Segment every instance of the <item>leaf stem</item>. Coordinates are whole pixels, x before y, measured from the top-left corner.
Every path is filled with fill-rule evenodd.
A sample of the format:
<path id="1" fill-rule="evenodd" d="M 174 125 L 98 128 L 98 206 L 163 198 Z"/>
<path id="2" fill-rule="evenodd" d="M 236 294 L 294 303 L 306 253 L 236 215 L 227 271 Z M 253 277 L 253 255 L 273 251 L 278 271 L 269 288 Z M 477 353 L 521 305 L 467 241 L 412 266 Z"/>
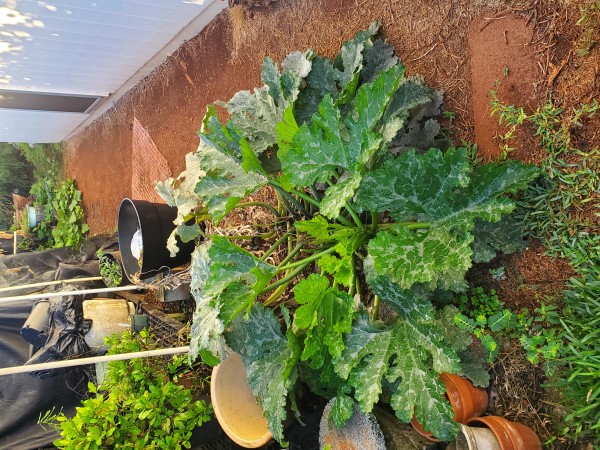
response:
<path id="1" fill-rule="evenodd" d="M 364 226 L 357 213 L 356 212 L 350 205 L 346 203 L 344 206 L 354 221 L 356 225 L 360 228 L 364 227 Z"/>
<path id="2" fill-rule="evenodd" d="M 320 209 L 320 204 L 319 202 L 308 195 L 295 189 L 291 189 L 291 191 L 290 192 L 294 194 L 308 202 L 312 204 Z M 268 184 L 272 186 L 273 187 L 280 189 L 287 193 L 283 187 L 278 182 L 274 180 L 270 180 Z"/>
<path id="3" fill-rule="evenodd" d="M 290 251 L 289 251 L 287 256 L 280 262 L 280 266 L 282 266 L 286 264 L 293 259 L 294 256 L 300 252 L 303 248 L 304 243 L 303 241 L 299 241 L 295 247 Z"/>
<path id="4" fill-rule="evenodd" d="M 356 271 L 356 263 L 354 255 L 352 255 L 352 267 L 351 265 L 352 273 L 352 280 L 349 288 L 349 292 L 348 292 L 351 297 L 355 297 L 354 296 L 356 292 L 356 280 L 357 276 Z"/>
<path id="5" fill-rule="evenodd" d="M 292 203 L 301 214 L 305 216 L 309 216 L 307 212 L 301 203 L 295 198 L 283 189 L 282 187 L 274 185 L 273 186 L 286 202 Z M 292 215 L 297 216 L 297 212 L 292 211 L 290 207 L 286 206 L 288 210 Z"/>
<path id="6" fill-rule="evenodd" d="M 431 227 L 432 223 L 430 222 L 393 222 L 389 223 L 385 223 L 377 225 L 377 230 L 379 231 L 388 229 L 395 225 L 399 225 L 411 230 L 416 229 L 427 229 Z"/>
<path id="7" fill-rule="evenodd" d="M 380 299 L 378 295 L 375 295 L 374 297 L 373 310 L 373 320 L 378 320 L 379 315 Z"/>
<path id="8" fill-rule="evenodd" d="M 309 263 L 300 266 L 281 279 L 274 283 L 266 287 L 257 294 L 260 295 L 271 291 L 291 281 L 295 277 L 303 271 Z"/>
<path id="9" fill-rule="evenodd" d="M 345 217 L 340 214 L 336 219 L 338 221 L 344 225 L 350 227 L 355 227 L 355 224 L 351 221 L 349 220 Z"/>
<path id="10" fill-rule="evenodd" d="M 288 264 L 285 266 L 279 266 L 278 271 L 286 270 L 300 265 L 305 265 L 320 258 L 325 255 L 333 253 L 335 250 L 335 245 L 327 249 L 320 252 L 312 255 L 304 259 Z"/>
<path id="11" fill-rule="evenodd" d="M 372 233 L 376 233 L 378 225 L 378 213 L 375 211 L 371 211 L 371 231 Z"/>
<path id="12" fill-rule="evenodd" d="M 236 205 L 235 208 L 240 208 L 252 206 L 258 206 L 263 207 L 269 210 L 275 215 L 278 217 L 282 217 L 280 213 L 276 208 L 269 204 L 265 202 L 256 201 L 252 201 L 250 202 L 241 202 Z"/>
<path id="13" fill-rule="evenodd" d="M 272 244 L 262 257 L 260 259 L 261 261 L 265 261 L 267 257 L 271 255 L 283 242 L 283 241 L 287 239 L 292 235 L 289 231 L 284 234 L 273 244 Z"/>
<path id="14" fill-rule="evenodd" d="M 292 281 L 292 279 L 290 279 L 290 280 L 280 286 L 265 300 L 264 305 L 267 306 L 271 306 L 275 301 L 279 299 L 283 293 L 287 288 Z M 289 273 L 285 275 L 289 275 Z"/>

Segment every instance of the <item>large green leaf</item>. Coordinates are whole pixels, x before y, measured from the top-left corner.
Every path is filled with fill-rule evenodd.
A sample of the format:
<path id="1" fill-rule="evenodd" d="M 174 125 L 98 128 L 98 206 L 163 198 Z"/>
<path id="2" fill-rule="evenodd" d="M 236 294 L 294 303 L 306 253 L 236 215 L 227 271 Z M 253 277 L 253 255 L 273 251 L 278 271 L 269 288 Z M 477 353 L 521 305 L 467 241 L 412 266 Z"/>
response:
<path id="1" fill-rule="evenodd" d="M 227 353 L 222 333 L 232 320 L 244 311 L 249 311 L 256 298 L 272 277 L 276 268 L 262 262 L 246 251 L 230 243 L 227 239 L 214 235 L 211 241 L 206 241 L 195 250 L 192 260 L 192 280 L 191 291 L 197 303 L 191 333 L 190 355 L 194 358 L 199 354 L 207 354 L 219 359 L 225 357 Z"/>
<path id="2" fill-rule="evenodd" d="M 267 180 L 263 175 L 253 172 L 247 172 L 242 166 L 240 161 L 228 155 L 222 151 L 205 137 L 200 134 L 200 144 L 197 151 L 194 155 L 198 160 L 197 166 L 201 169 L 200 177 L 197 181 L 194 191 L 201 203 L 206 206 L 211 217 L 218 223 L 240 200 L 253 191 L 266 184 Z"/>
<path id="3" fill-rule="evenodd" d="M 268 421 L 269 429 L 278 442 L 283 442 L 284 434 L 283 424 L 287 416 L 286 407 L 288 394 L 295 385 L 298 374 L 296 365 L 299 358 L 299 347 L 290 341 L 291 335 L 285 336 L 281 332 L 279 323 L 271 310 L 266 308 L 260 304 L 255 304 L 246 318 L 240 316 L 235 320 L 226 336 L 227 342 L 233 350 L 241 355 L 246 369 L 248 382 L 253 393 L 257 399 Z"/>
<path id="4" fill-rule="evenodd" d="M 431 149 L 422 155 L 413 150 L 405 152 L 396 158 L 385 160 L 381 166 L 365 174 L 357 196 L 359 204 L 365 209 L 381 212 L 388 211 L 399 221 L 411 220 L 426 221 L 442 218 L 452 212 L 456 189 L 465 186 L 469 183 L 469 163 L 464 149 L 453 149 L 443 153 L 436 149 Z"/>
<path id="5" fill-rule="evenodd" d="M 207 252 L 211 262 L 209 271 L 204 288 L 206 295 L 212 297 L 219 308 L 221 318 L 227 326 L 240 312 L 249 309 L 260 292 L 272 278 L 276 271 L 275 267 L 261 261 L 245 250 L 231 243 L 228 239 L 213 235 L 212 240 L 213 244 Z"/>
<path id="6" fill-rule="evenodd" d="M 460 363 L 455 351 L 443 343 L 441 334 L 436 328 L 433 322 L 416 322 L 398 317 L 390 326 L 373 324 L 366 312 L 358 312 L 352 331 L 345 338 L 346 347 L 340 358 L 334 360 L 336 371 L 343 378 L 356 390 L 354 396 L 363 412 L 369 413 L 379 398 L 384 378 L 391 383 L 398 381 L 396 391 L 392 393 L 391 404 L 398 418 L 406 422 L 410 421 L 414 413 L 421 424 L 442 440 L 450 440 L 457 434 L 458 426 L 453 420 L 454 413 L 448 401 L 444 398 L 445 388 L 438 378 L 439 373 L 444 372 L 455 373 L 460 370 Z M 426 362 L 431 358 L 432 363 Z"/>
<path id="7" fill-rule="evenodd" d="M 322 367 L 329 354 L 333 357 L 339 357 L 344 347 L 343 334 L 351 331 L 354 312 L 354 301 L 347 293 L 330 287 L 328 278 L 318 274 L 312 274 L 300 282 L 294 287 L 294 295 L 296 302 L 301 306 L 295 311 L 294 322 L 295 326 L 306 333 L 304 340 L 304 348 L 301 359 L 305 361 L 309 360 L 311 367 L 316 369 Z"/>
<path id="8" fill-rule="evenodd" d="M 464 274 L 471 266 L 471 257 L 472 251 L 470 247 L 473 237 L 469 234 L 460 235 L 453 232 L 450 225 L 440 225 L 433 227 L 424 234 L 418 234 L 397 223 L 385 231 L 381 231 L 369 242 L 368 247 L 369 254 L 372 258 L 375 271 L 378 275 L 384 275 L 403 289 L 409 289 L 414 283 L 428 283 L 429 287 L 456 290 L 461 290 L 465 288 Z"/>
<path id="9" fill-rule="evenodd" d="M 297 186 L 310 186 L 316 182 L 340 181 L 338 185 L 334 185 L 327 190 L 321 205 L 323 216 L 336 219 L 342 206 L 352 197 L 362 178 L 362 174 L 370 164 L 376 153 L 380 149 L 384 138 L 383 131 L 387 134 L 391 133 L 388 128 L 397 129 L 402 125 L 392 116 L 386 123 L 379 123 L 386 107 L 402 78 L 404 70 L 402 66 L 394 66 L 387 71 L 381 73 L 373 83 L 362 85 L 358 90 L 347 115 L 343 116 L 331 97 L 327 95 L 319 105 L 318 111 L 312 118 L 312 122 L 301 126 L 285 150 L 278 153 L 284 177 L 290 183 Z"/>
<path id="10" fill-rule="evenodd" d="M 225 326 L 219 315 L 219 309 L 215 306 L 212 296 L 205 292 L 206 281 L 209 276 L 211 262 L 208 251 L 213 242 L 207 241 L 197 247 L 192 255 L 191 268 L 191 293 L 196 303 L 191 330 L 189 358 L 191 363 L 200 355 L 206 356 L 209 360 L 216 359 L 215 363 L 227 355 L 227 346 L 223 334 Z"/>
<path id="11" fill-rule="evenodd" d="M 514 160 L 503 164 L 491 163 L 471 169 L 464 149 L 450 149 L 444 153 L 436 149 L 431 149 L 423 154 L 418 154 L 414 150 L 408 151 L 395 158 L 386 159 L 381 166 L 365 175 L 357 195 L 359 204 L 365 209 L 381 212 L 388 210 L 397 221 L 413 220 L 450 223 L 453 227 L 468 231 L 472 229 L 475 218 L 496 222 L 504 214 L 510 213 L 514 208 L 514 202 L 505 197 L 500 196 L 525 188 L 538 174 L 538 169 L 534 166 L 528 166 Z"/>
<path id="12" fill-rule="evenodd" d="M 255 89 L 253 93 L 249 91 L 239 91 L 228 103 L 219 102 L 218 104 L 224 106 L 230 115 L 230 119 L 238 131 L 248 142 L 250 146 L 258 156 L 277 142 L 275 128 L 277 123 L 283 119 L 285 109 L 297 99 L 302 80 L 310 73 L 312 52 L 308 51 L 304 53 L 292 52 L 282 63 L 282 72 L 280 73 L 275 63 L 269 58 L 265 58 L 263 65 L 261 76 L 265 85 Z"/>

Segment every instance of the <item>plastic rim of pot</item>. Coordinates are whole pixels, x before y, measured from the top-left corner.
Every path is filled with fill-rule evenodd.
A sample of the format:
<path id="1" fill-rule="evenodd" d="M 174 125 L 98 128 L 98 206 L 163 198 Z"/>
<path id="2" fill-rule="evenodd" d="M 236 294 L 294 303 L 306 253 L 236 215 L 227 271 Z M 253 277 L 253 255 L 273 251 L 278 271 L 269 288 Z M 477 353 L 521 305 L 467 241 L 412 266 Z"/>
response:
<path id="1" fill-rule="evenodd" d="M 175 227 L 173 222 L 177 215 L 177 208 L 164 204 L 126 198 L 120 204 L 118 216 L 118 239 L 124 271 L 127 278 L 134 283 L 136 277 L 142 279 L 149 278 L 159 273 L 189 262 L 195 246 L 195 242 L 182 243 L 177 237 L 179 252 L 172 258 L 167 247 L 167 241 Z M 132 240 L 141 234 L 141 254 L 139 258 L 135 257 L 132 251 Z"/>
<path id="2" fill-rule="evenodd" d="M 245 448 L 258 448 L 266 444 L 272 439 L 272 435 L 268 428 L 267 420 L 263 416 L 263 411 L 257 403 L 251 391 L 247 381 L 245 368 L 240 355 L 233 353 L 213 369 L 211 379 L 211 400 L 216 417 L 224 432 L 237 444 Z"/>

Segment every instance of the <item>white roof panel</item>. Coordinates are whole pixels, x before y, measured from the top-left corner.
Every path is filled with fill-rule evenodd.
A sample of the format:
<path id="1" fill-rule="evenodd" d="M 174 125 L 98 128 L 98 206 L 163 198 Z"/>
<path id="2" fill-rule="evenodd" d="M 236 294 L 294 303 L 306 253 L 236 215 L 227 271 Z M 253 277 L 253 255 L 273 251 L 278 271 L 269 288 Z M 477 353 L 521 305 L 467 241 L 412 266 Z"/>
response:
<path id="1" fill-rule="evenodd" d="M 198 32 L 225 6 L 226 2 L 218 0 L 0 0 L 0 91 L 8 90 L 106 97 L 118 91 L 137 74 L 151 70 L 150 64 L 158 65 L 166 57 L 165 48 L 175 49 L 174 44 L 180 37 L 193 28 Z M 47 142 L 36 134 L 27 139 L 8 139 L 16 133 L 4 133 L 6 125 L 0 121 L 0 141 L 22 140 L 28 142 Z M 44 134 L 66 137 L 77 125 L 67 131 L 64 126 L 75 121 L 72 116 L 63 119 L 50 114 L 62 126 L 62 132 Z M 0 117 L 8 118 L 6 109 Z M 22 111 L 14 117 L 22 117 Z"/>

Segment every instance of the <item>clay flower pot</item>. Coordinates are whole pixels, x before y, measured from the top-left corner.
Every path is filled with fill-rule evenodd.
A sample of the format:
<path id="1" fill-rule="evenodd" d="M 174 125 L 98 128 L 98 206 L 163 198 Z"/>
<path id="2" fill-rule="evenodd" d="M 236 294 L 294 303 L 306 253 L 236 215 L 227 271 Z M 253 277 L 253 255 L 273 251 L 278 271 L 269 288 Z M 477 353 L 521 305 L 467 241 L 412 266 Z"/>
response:
<path id="1" fill-rule="evenodd" d="M 502 417 L 496 416 L 474 417 L 467 423 L 471 427 L 481 427 L 490 429 L 498 440 L 501 450 L 542 450 L 542 445 L 537 435 L 530 428 L 523 424 L 510 421 Z"/>
<path id="2" fill-rule="evenodd" d="M 470 381 L 457 375 L 445 373 L 441 373 L 440 378 L 446 387 L 446 395 L 455 413 L 454 420 L 459 423 L 466 424 L 468 420 L 474 417 L 480 416 L 486 411 L 488 404 L 488 397 L 487 393 L 484 389 L 475 387 Z M 411 423 L 415 430 L 428 439 L 434 442 L 440 442 L 429 432 L 424 430 L 414 415 Z"/>
<path id="3" fill-rule="evenodd" d="M 263 412 L 254 397 L 247 382 L 245 367 L 239 354 L 232 354 L 212 370 L 211 381 L 211 400 L 215 415 L 224 432 L 237 444 L 246 448 L 257 448 L 266 444 L 272 439 L 272 435 L 268 429 L 267 421 L 263 416 Z"/>

